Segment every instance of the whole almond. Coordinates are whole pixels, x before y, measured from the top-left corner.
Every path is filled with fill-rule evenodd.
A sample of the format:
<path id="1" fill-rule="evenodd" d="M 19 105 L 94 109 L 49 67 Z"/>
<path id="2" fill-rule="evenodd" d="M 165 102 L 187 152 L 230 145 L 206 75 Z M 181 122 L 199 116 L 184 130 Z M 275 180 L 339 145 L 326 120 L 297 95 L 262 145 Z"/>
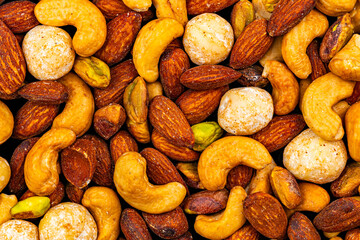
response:
<path id="1" fill-rule="evenodd" d="M 228 7 L 237 2 L 237 0 L 187 0 L 186 3 L 188 15 L 196 15 L 204 13 L 208 13 L 217 12 L 223 9 Z"/>
<path id="2" fill-rule="evenodd" d="M 347 165 L 341 174 L 336 180 L 331 183 L 330 188 L 331 191 L 334 197 L 349 197 L 354 195 L 358 192 L 358 188 L 360 185 L 360 163 L 358 162 L 353 162 L 349 164 L 347 164 Z"/>
<path id="3" fill-rule="evenodd" d="M 59 104 L 65 102 L 68 98 L 69 94 L 67 88 L 62 84 L 58 82 L 54 81 L 35 81 L 37 82 L 28 83 L 17 92 L 22 97 L 30 101 L 45 104 Z"/>
<path id="4" fill-rule="evenodd" d="M 266 27 L 268 23 L 266 19 L 259 19 L 254 21 L 247 25 L 241 34 L 237 39 L 232 49 L 230 56 L 230 61 L 229 66 L 235 69 L 243 69 L 248 67 L 260 60 L 263 55 L 267 52 L 271 45 L 273 41 L 272 37 L 268 35 Z"/>
<path id="5" fill-rule="evenodd" d="M 130 151 L 133 151 L 138 152 L 138 147 L 136 142 L 134 138 L 126 131 L 122 130 L 123 131 L 120 131 L 111 139 L 110 144 L 110 148 L 111 156 L 114 162 L 115 164 L 117 160 L 123 153 Z"/>
<path id="6" fill-rule="evenodd" d="M 220 65 L 201 65 L 187 70 L 181 75 L 180 80 L 181 84 L 191 89 L 198 90 L 203 90 L 212 89 L 224 86 L 229 84 L 235 81 L 241 77 L 241 73 L 231 68 Z"/>
<path id="7" fill-rule="evenodd" d="M 229 174 L 228 172 L 226 187 L 227 189 L 232 190 L 230 189 L 236 186 L 240 186 L 244 188 L 245 189 L 246 187 L 250 182 L 252 178 L 254 169 L 244 165 L 240 165 L 230 170 Z"/>
<path id="8" fill-rule="evenodd" d="M 85 189 L 81 189 L 75 186 L 70 183 L 68 183 L 65 189 L 67 196 L 71 202 L 78 203 L 80 204 L 84 193 L 85 191 Z"/>
<path id="9" fill-rule="evenodd" d="M 176 101 L 176 103 L 179 107 L 185 116 L 188 121 L 191 125 L 204 121 L 208 117 L 217 109 L 220 103 L 221 98 L 229 89 L 228 85 L 223 87 L 207 90 L 201 90 L 201 91 L 189 89 L 179 96 L 179 97 Z"/>
<path id="10" fill-rule="evenodd" d="M 282 206 L 278 200 L 269 194 L 260 192 L 256 192 L 247 196 L 244 201 L 244 213 L 245 217 L 256 230 L 260 233 L 266 237 L 271 238 L 279 239 L 285 236 L 288 222 L 286 214 Z"/>
<path id="11" fill-rule="evenodd" d="M 272 14 L 269 20 L 267 30 L 270 36 L 274 37 L 283 35 L 287 33 L 292 28 L 300 22 L 315 6 L 316 0 L 280 0 L 276 5 Z"/>
<path id="12" fill-rule="evenodd" d="M 195 141 L 193 132 L 186 118 L 182 112 L 175 103 L 168 98 L 160 95 L 153 98 L 149 108 L 149 116 L 150 122 L 154 128 L 158 130 L 160 134 L 167 138 L 171 142 L 176 145 L 184 147 L 192 147 Z"/>
<path id="13" fill-rule="evenodd" d="M 307 54 L 310 60 L 312 68 L 312 72 L 310 75 L 311 80 L 313 81 L 318 78 L 324 75 L 328 72 L 325 66 L 325 65 L 321 59 L 319 53 L 319 43 L 315 38 L 310 44 L 307 49 Z"/>
<path id="14" fill-rule="evenodd" d="M 190 64 L 189 59 L 185 51 L 180 48 L 173 48 L 165 51 L 162 55 L 160 59 L 159 65 L 159 69 L 160 79 L 166 96 L 173 100 L 177 98 L 184 90 L 184 86 L 180 82 L 180 77 L 186 70 L 190 68 Z"/>
<path id="15" fill-rule="evenodd" d="M 48 104 L 46 105 L 28 101 L 20 108 L 15 117 L 15 121 L 13 133 L 13 138 L 20 139 L 26 139 L 40 134 L 46 130 L 50 126 L 57 115 L 59 110 L 59 105 L 52 105 Z"/>
<path id="16" fill-rule="evenodd" d="M 0 18 L 9 28 L 13 33 L 23 33 L 28 31 L 33 28 L 39 24 L 35 16 L 34 11 L 36 4 L 30 1 L 13 1 L 0 6 Z"/>
<path id="17" fill-rule="evenodd" d="M 315 228 L 310 220 L 303 214 L 299 212 L 297 212 L 293 214 L 294 215 L 290 218 L 287 233 L 290 240 L 320 240 L 321 238 L 319 234 Z"/>
<path id="18" fill-rule="evenodd" d="M 136 210 L 129 208 L 125 208 L 127 209 L 124 209 L 121 215 L 120 223 L 121 229 L 126 239 L 132 239 L 151 240 L 152 239 L 148 229 L 145 222 L 138 212 Z"/>
<path id="19" fill-rule="evenodd" d="M 246 224 L 237 231 L 234 234 L 224 240 L 258 240 L 260 239 L 260 235 L 250 224 Z"/>
<path id="20" fill-rule="evenodd" d="M 122 0 L 93 0 L 92 2 L 96 5 L 103 14 L 104 15 L 106 19 L 110 19 L 110 20 L 115 18 L 121 14 L 131 11 L 131 9 L 126 6 L 123 2 Z"/>

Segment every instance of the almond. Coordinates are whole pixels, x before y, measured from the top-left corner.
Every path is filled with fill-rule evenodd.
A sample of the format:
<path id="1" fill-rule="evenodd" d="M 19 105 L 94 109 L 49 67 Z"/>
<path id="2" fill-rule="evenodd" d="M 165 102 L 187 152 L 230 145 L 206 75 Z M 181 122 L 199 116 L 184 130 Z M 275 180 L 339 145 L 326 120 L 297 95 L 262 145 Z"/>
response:
<path id="1" fill-rule="evenodd" d="M 240 165 L 230 170 L 229 174 L 228 172 L 226 187 L 227 189 L 232 190 L 230 189 L 236 186 L 240 186 L 244 188 L 245 189 L 246 187 L 250 182 L 252 178 L 254 169 L 244 165 Z"/>
<path id="2" fill-rule="evenodd" d="M 122 14 L 131 11 L 131 9 L 126 6 L 123 2 L 122 0 L 93 0 L 92 2 L 96 5 L 103 14 L 104 15 L 106 19 L 113 19 Z"/>
<path id="3" fill-rule="evenodd" d="M 261 143 L 266 147 L 269 152 L 273 152 L 280 149 L 285 146 L 303 130 L 306 124 L 301 114 L 290 114 L 292 115 L 281 116 L 277 116 L 273 118 L 267 126 L 258 132 L 251 136 L 253 138 Z"/>
<path id="4" fill-rule="evenodd" d="M 96 52 L 95 56 L 107 63 L 109 65 L 113 65 L 123 60 L 130 51 L 131 48 L 140 29 L 141 25 L 142 18 L 140 14 L 132 11 L 121 14 L 112 20 L 107 24 L 107 36 L 104 45 Z"/>
<path id="5" fill-rule="evenodd" d="M 228 85 L 223 87 L 207 90 L 200 90 L 202 91 L 195 90 L 188 90 L 183 93 L 176 101 L 176 103 L 179 107 L 185 116 L 188 121 L 191 125 L 201 122 L 211 115 L 218 107 L 220 103 L 221 98 L 229 89 Z"/>
<path id="6" fill-rule="evenodd" d="M 138 212 L 136 210 L 129 208 L 125 208 L 127 209 L 124 209 L 121 215 L 120 223 L 121 229 L 126 239 L 133 239 L 150 240 L 152 239 L 145 222 Z"/>
<path id="7" fill-rule="evenodd" d="M 252 65 L 258 61 L 268 50 L 271 46 L 273 39 L 271 36 L 269 36 L 266 29 L 268 24 L 267 20 L 263 19 L 259 19 L 254 21 L 247 25 L 243 31 L 237 39 L 232 49 L 230 56 L 230 61 L 229 66 L 235 69 L 243 69 L 248 67 Z"/>
<path id="8" fill-rule="evenodd" d="M 246 225 L 242 227 L 232 235 L 229 237 L 224 240 L 259 240 L 260 238 L 260 234 L 249 224 Z"/>
<path id="9" fill-rule="evenodd" d="M 269 194 L 260 192 L 259 192 L 248 195 L 244 201 L 244 213 L 245 217 L 256 230 L 260 233 L 266 237 L 276 239 L 281 238 L 285 236 L 288 222 L 286 214 L 282 206 L 278 200 Z"/>
<path id="10" fill-rule="evenodd" d="M 229 84 L 235 81 L 241 77 L 241 73 L 231 68 L 220 65 L 202 65 L 187 70 L 181 75 L 180 80 L 181 84 L 191 89 L 198 90 L 203 90 L 212 89 L 224 86 Z"/>
<path id="11" fill-rule="evenodd" d="M 263 88 L 267 86 L 269 82 L 269 80 L 268 79 L 263 77 L 262 75 L 263 69 L 261 66 L 253 65 L 249 67 L 238 71 L 242 74 L 241 77 L 236 81 L 238 82 L 242 85 L 246 87 L 258 87 Z"/>
<path id="12" fill-rule="evenodd" d="M 312 68 L 312 72 L 310 75 L 311 80 L 313 81 L 318 78 L 324 75 L 328 72 L 325 66 L 325 65 L 321 59 L 319 53 L 319 43 L 315 38 L 310 44 L 307 49 L 307 54 L 310 60 Z"/>
<path id="13" fill-rule="evenodd" d="M 120 131 L 111 139 L 110 144 L 110 148 L 111 156 L 114 162 L 115 164 L 117 160 L 123 153 L 130 151 L 133 151 L 138 152 L 138 147 L 136 142 L 134 138 L 126 131 L 122 130 L 123 131 Z"/>
<path id="14" fill-rule="evenodd" d="M 350 97 L 346 98 L 346 102 L 351 105 L 355 103 L 360 100 L 360 82 L 356 82 L 352 95 Z"/>
<path id="15" fill-rule="evenodd" d="M 272 14 L 269 20 L 267 30 L 270 36 L 274 37 L 283 35 L 287 33 L 292 28 L 296 25 L 314 8 L 316 1 L 314 0 L 280 0 L 276 5 Z"/>
<path id="16" fill-rule="evenodd" d="M 12 100 L 20 98 L 20 94 L 19 96 L 18 91 L 15 92 L 11 94 L 7 94 L 0 92 L 0 99 L 7 100 Z"/>
<path id="17" fill-rule="evenodd" d="M 353 162 L 349 164 L 347 164 L 347 165 L 341 174 L 336 180 L 331 183 L 330 188 L 331 191 L 334 197 L 349 197 L 354 195 L 358 192 L 358 188 L 360 185 L 360 162 Z"/>
<path id="18" fill-rule="evenodd" d="M 71 202 L 78 203 L 80 204 L 84 193 L 85 191 L 85 189 L 81 189 L 75 186 L 70 183 L 69 182 L 66 186 L 66 189 L 65 189 L 67 196 Z"/>
<path id="19" fill-rule="evenodd" d="M 230 6 L 238 1 L 239 0 L 187 0 L 186 3 L 188 15 L 196 15 L 204 13 L 208 13 L 217 12 L 221 10 Z"/>
<path id="20" fill-rule="evenodd" d="M 52 123 L 54 119 L 57 115 L 59 110 L 59 105 L 45 105 L 34 102 L 29 101 L 20 108 L 15 117 L 15 121 L 13 133 L 13 138 L 20 139 L 26 139 L 40 134 L 46 130 Z"/>
<path id="21" fill-rule="evenodd" d="M 303 214 L 299 212 L 297 212 L 293 214 L 294 215 L 290 218 L 287 233 L 290 240 L 320 240 L 321 238 L 319 234 L 315 228 L 310 220 Z"/>
<path id="22" fill-rule="evenodd" d="M 182 112 L 175 103 L 168 98 L 164 96 L 159 95 L 159 96 L 154 97 L 150 104 L 149 111 L 149 116 L 150 122 L 154 128 L 158 130 L 160 134 L 167 138 L 172 143 L 179 146 L 191 148 L 194 144 L 195 140 L 194 135 L 188 121 Z"/>

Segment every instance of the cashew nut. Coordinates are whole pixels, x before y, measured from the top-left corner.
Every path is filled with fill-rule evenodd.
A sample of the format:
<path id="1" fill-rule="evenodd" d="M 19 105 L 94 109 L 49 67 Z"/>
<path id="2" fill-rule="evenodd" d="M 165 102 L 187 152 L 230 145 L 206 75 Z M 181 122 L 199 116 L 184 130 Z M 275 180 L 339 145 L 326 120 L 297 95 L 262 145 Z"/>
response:
<path id="1" fill-rule="evenodd" d="M 312 82 L 305 92 L 302 102 L 302 110 L 305 122 L 306 122 L 310 129 L 322 138 L 329 141 L 333 141 L 343 139 L 344 131 L 341 118 L 336 114 L 332 108 L 332 106 L 341 100 L 352 95 L 355 84 L 355 82 L 352 82 L 343 80 L 332 73 L 328 73 Z"/>
<path id="2" fill-rule="evenodd" d="M 244 189 L 240 186 L 236 186 L 231 189 L 226 208 L 223 212 L 208 216 L 206 215 L 201 215 L 197 216 L 195 222 L 194 227 L 196 232 L 202 236 L 209 239 L 225 239 L 231 235 L 243 226 L 246 221 L 245 217 L 243 213 L 243 202 L 247 195 Z"/>
<path id="3" fill-rule="evenodd" d="M 30 191 L 31 191 L 37 195 L 42 196 L 51 194 L 57 187 L 59 180 L 59 174 L 57 164 L 58 152 L 72 144 L 76 139 L 76 135 L 72 130 L 64 128 L 52 128 L 39 139 L 31 149 L 25 159 L 24 170 L 25 182 Z"/>
<path id="4" fill-rule="evenodd" d="M 10 179 L 11 175 L 11 169 L 8 162 L 4 159 L 5 158 L 0 157 L 0 193 L 7 185 Z"/>
<path id="5" fill-rule="evenodd" d="M 329 16 L 340 16 L 352 10 L 356 4 L 357 0 L 317 0 L 316 3 L 315 7 L 320 11 L 325 14 Z"/>
<path id="6" fill-rule="evenodd" d="M 282 55 L 286 64 L 290 69 L 298 78 L 305 79 L 310 75 L 312 71 L 312 67 L 309 58 L 306 53 L 307 48 L 310 43 L 317 37 L 322 37 L 326 32 L 329 26 L 326 16 L 315 10 L 312 10 L 300 23 L 293 28 L 283 37 L 282 46 Z"/>
<path id="7" fill-rule="evenodd" d="M 91 125 L 94 112 L 94 99 L 90 88 L 86 85 L 84 81 L 80 79 L 77 75 L 73 73 L 69 73 L 60 79 L 59 82 L 66 86 L 69 93 L 69 97 L 64 109 L 61 114 L 60 114 L 54 119 L 52 127 L 55 128 L 67 128 L 72 130 L 76 133 L 77 137 L 82 135 L 89 129 Z"/>
<path id="8" fill-rule="evenodd" d="M 360 138 L 359 134 L 360 130 L 360 102 L 357 102 L 350 107 L 345 116 L 345 123 L 347 139 L 348 149 L 350 155 L 352 159 L 356 161 L 360 161 L 360 150 L 359 146 L 360 142 Z"/>
<path id="9" fill-rule="evenodd" d="M 114 174 L 114 182 L 118 192 L 125 201 L 136 209 L 149 213 L 158 214 L 170 211 L 180 205 L 186 195 L 186 188 L 180 183 L 176 182 L 172 182 L 162 185 L 154 185 L 150 183 L 146 174 L 146 160 L 138 152 L 126 152 L 117 159 Z"/>
<path id="10" fill-rule="evenodd" d="M 88 208 L 94 217 L 97 224 L 98 230 L 98 236 L 97 240 L 116 240 L 120 233 L 120 222 L 121 208 L 120 201 L 116 193 L 112 189 L 105 187 L 91 187 L 85 191 L 82 200 L 82 205 Z"/>
<path id="11" fill-rule="evenodd" d="M 211 190 L 217 190 L 222 189 L 226 186 L 227 175 L 230 170 L 238 165 L 242 164 L 257 169 L 262 169 L 272 162 L 272 158 L 267 149 L 259 142 L 251 138 L 239 136 L 228 136 L 220 139 L 214 142 L 203 151 L 200 157 L 198 165 L 198 171 L 200 180 L 206 189 Z"/>
<path id="12" fill-rule="evenodd" d="M 176 38 L 182 36 L 184 29 L 180 23 L 174 19 L 168 18 L 162 18 L 160 19 L 156 19 L 146 24 L 139 32 L 135 41 L 133 48 L 133 59 L 135 67 L 141 77 L 142 77 L 149 82 L 153 82 L 157 80 L 159 76 L 158 65 L 159 60 L 161 55 L 166 48 L 169 43 Z"/>
<path id="13" fill-rule="evenodd" d="M 75 26 L 77 30 L 73 38 L 73 45 L 77 54 L 83 57 L 87 57 L 92 55 L 102 47 L 106 39 L 107 29 L 105 18 L 101 12 L 91 1 L 85 0 L 42 0 L 35 6 L 34 12 L 37 19 L 41 24 L 53 26 L 60 26 L 71 25 Z"/>
<path id="14" fill-rule="evenodd" d="M 269 80 L 273 88 L 272 95 L 274 103 L 274 108 L 275 114 L 280 115 L 285 115 L 293 111 L 297 105 L 299 101 L 299 84 L 297 80 L 290 70 L 283 63 L 276 61 L 266 61 L 262 75 Z"/>
<path id="15" fill-rule="evenodd" d="M 7 140 L 11 137 L 13 131 L 14 125 L 14 118 L 12 113 L 5 103 L 4 104 L 1 100 L 0 103 L 0 117 L 1 115 L 0 122 L 0 144 L 4 143 Z"/>
<path id="16" fill-rule="evenodd" d="M 172 18 L 176 20 L 184 26 L 185 26 L 188 20 L 187 14 L 186 1 L 187 0 L 153 0 L 153 3 L 156 9 L 156 14 L 157 18 L 162 18 L 167 17 Z"/>
<path id="17" fill-rule="evenodd" d="M 123 0 L 123 3 L 129 8 L 135 11 L 140 12 L 144 12 L 148 10 L 151 6 L 152 5 L 152 1 L 150 0 Z"/>
<path id="18" fill-rule="evenodd" d="M 0 195 L 0 213 L 1 211 L 0 220 L 0 225 L 5 222 L 12 219 L 11 212 L 10 214 L 10 209 L 18 202 L 17 197 L 14 195 L 7 195 L 3 193 L 1 194 Z"/>

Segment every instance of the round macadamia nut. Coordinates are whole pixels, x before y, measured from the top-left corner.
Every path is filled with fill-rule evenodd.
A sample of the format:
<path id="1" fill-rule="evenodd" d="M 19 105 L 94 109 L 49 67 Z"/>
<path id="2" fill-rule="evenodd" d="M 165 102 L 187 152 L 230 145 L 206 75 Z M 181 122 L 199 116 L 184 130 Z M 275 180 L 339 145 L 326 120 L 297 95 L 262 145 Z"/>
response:
<path id="1" fill-rule="evenodd" d="M 30 222 L 23 220 L 10 220 L 0 225 L 0 239 L 3 240 L 34 240 L 38 240 L 39 238 L 39 234 L 37 226 Z"/>
<path id="2" fill-rule="evenodd" d="M 40 222 L 39 227 L 40 239 L 45 240 L 62 240 L 66 239 L 91 240 L 97 240 L 97 226 L 95 220 L 86 208 L 79 204 L 67 202 L 63 202 L 51 208 L 44 216 Z"/>
<path id="3" fill-rule="evenodd" d="M 221 99 L 218 111 L 218 123 L 227 132 L 237 135 L 250 135 L 255 133 L 266 127 L 271 120 L 274 112 L 273 103 L 271 95 L 266 91 L 257 87 L 243 87 L 241 88 L 235 88 L 226 92 Z"/>
<path id="4" fill-rule="evenodd" d="M 344 169 L 347 161 L 347 153 L 345 145 L 342 140 L 336 141 L 328 141 L 324 140 L 315 134 L 311 129 L 307 129 L 296 137 L 285 147 L 283 155 L 283 162 L 285 167 L 298 179 L 312 182 L 318 184 L 323 184 L 331 182 L 338 178 L 341 173 Z"/>
<path id="5" fill-rule="evenodd" d="M 213 13 L 204 13 L 193 18 L 187 23 L 183 37 L 183 43 L 185 50 L 193 63 L 198 65 L 209 64 L 216 64 L 221 62 L 227 58 L 230 52 L 234 42 L 234 35 L 232 27 L 227 21 L 218 15 Z"/>
<path id="6" fill-rule="evenodd" d="M 75 52 L 72 46 L 72 40 L 69 34 L 63 29 L 56 27 L 40 25 L 33 28 L 24 36 L 22 47 L 29 72 L 37 79 L 42 80 L 56 80 L 68 73 L 72 69 L 75 58 Z"/>

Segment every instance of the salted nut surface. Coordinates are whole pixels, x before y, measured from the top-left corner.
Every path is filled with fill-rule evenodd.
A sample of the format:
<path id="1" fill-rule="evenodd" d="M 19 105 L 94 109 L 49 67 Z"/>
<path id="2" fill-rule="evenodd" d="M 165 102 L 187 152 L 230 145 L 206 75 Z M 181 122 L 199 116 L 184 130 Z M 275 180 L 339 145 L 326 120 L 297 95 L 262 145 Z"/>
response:
<path id="1" fill-rule="evenodd" d="M 0 0 L 0 240 L 109 240 L 158 239 L 189 240 L 193 239 L 244 240 L 276 239 L 305 240 L 360 240 L 360 82 L 360 0 L 40 0 Z"/>

